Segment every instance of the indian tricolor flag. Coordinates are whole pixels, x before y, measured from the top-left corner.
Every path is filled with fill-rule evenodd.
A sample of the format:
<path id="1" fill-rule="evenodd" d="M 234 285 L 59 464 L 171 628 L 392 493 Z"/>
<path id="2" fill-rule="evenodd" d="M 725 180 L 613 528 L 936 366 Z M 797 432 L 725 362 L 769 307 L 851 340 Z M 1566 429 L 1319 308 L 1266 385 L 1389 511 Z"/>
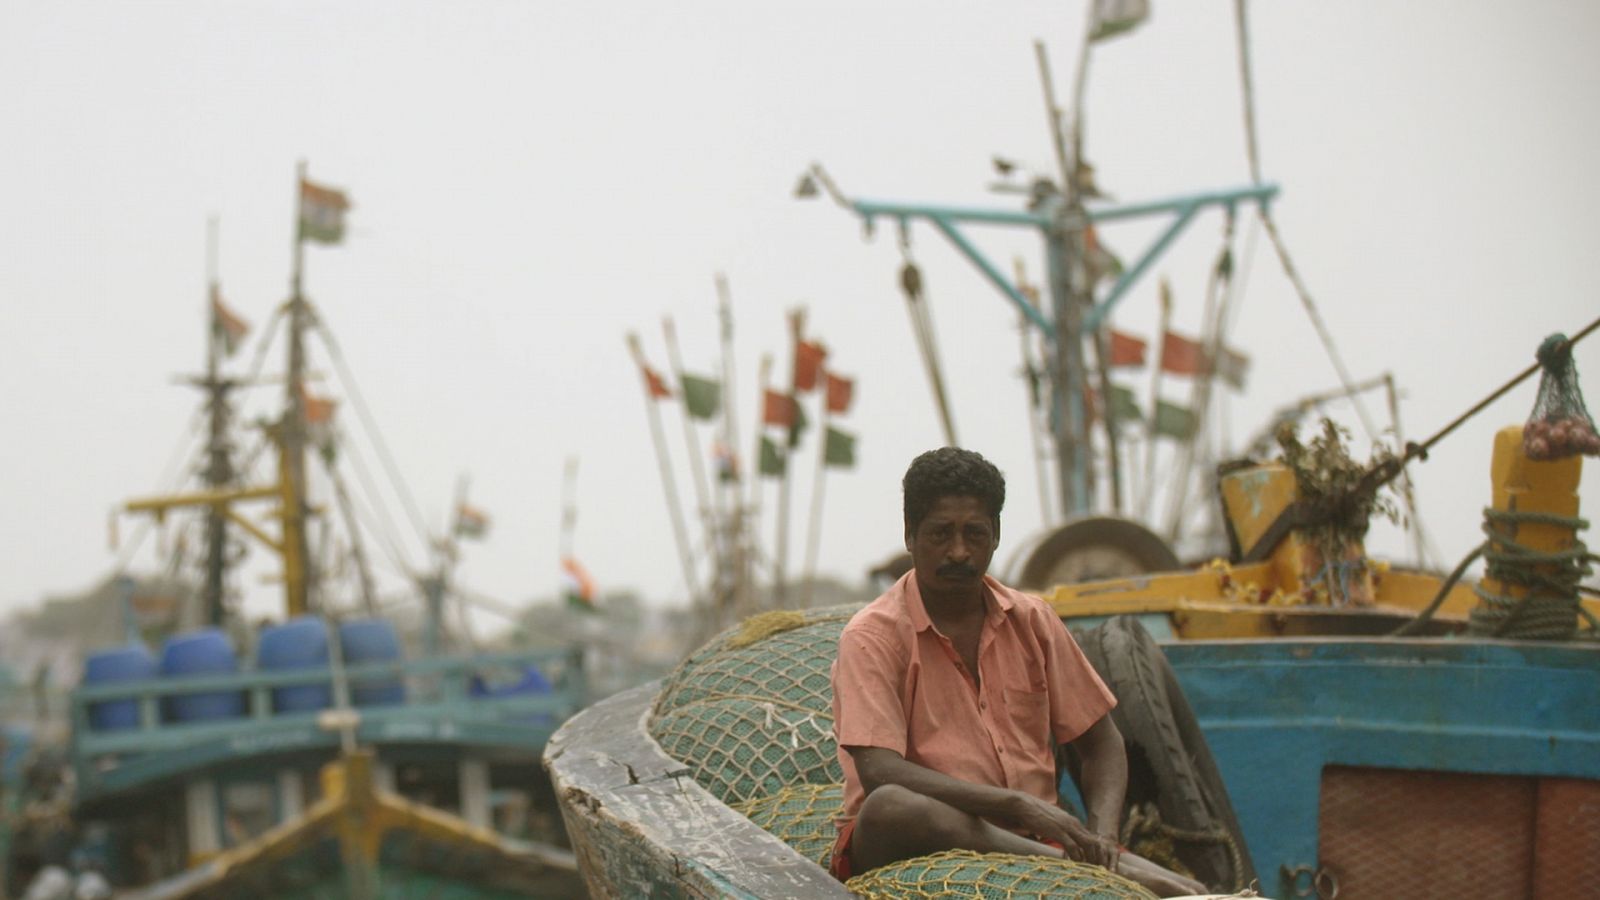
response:
<path id="1" fill-rule="evenodd" d="M 351 206 L 345 194 L 341 191 L 318 185 L 306 179 L 300 179 L 299 227 L 301 239 L 328 244 L 340 243 L 344 235 L 344 214 Z"/>
<path id="2" fill-rule="evenodd" d="M 217 338 L 222 344 L 225 353 L 230 356 L 236 352 L 249 330 L 249 324 L 224 304 L 219 287 L 213 285 L 210 290 L 210 299 L 212 311 L 213 330 Z"/>
<path id="3" fill-rule="evenodd" d="M 487 513 L 463 503 L 458 505 L 455 529 L 455 534 L 460 537 L 474 539 L 481 539 L 485 537 L 490 524 L 490 519 Z"/>
<path id="4" fill-rule="evenodd" d="M 586 612 L 595 612 L 595 583 L 587 571 L 574 557 L 569 556 L 562 558 L 562 591 L 569 605 Z"/>

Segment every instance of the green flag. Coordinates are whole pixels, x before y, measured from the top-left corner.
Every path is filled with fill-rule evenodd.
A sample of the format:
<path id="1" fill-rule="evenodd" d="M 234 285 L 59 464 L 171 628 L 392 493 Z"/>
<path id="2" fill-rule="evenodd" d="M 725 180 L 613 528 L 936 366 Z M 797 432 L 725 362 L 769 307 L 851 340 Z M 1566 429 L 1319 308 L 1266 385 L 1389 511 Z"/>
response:
<path id="1" fill-rule="evenodd" d="M 792 448 L 798 446 L 802 435 L 808 424 L 802 405 L 796 396 L 792 407 L 793 419 L 789 427 L 788 446 Z"/>
<path id="2" fill-rule="evenodd" d="M 1158 401 L 1155 419 L 1155 430 L 1156 434 L 1182 440 L 1190 439 L 1196 430 L 1197 420 L 1195 413 L 1184 407 L 1164 401 Z"/>
<path id="3" fill-rule="evenodd" d="M 1112 385 L 1112 394 L 1111 413 L 1114 422 L 1120 424 L 1124 422 L 1138 422 L 1143 420 L 1143 414 L 1137 403 L 1134 393 L 1131 389 L 1118 385 Z"/>
<path id="4" fill-rule="evenodd" d="M 855 437 L 830 426 L 827 430 L 824 454 L 824 463 L 829 466 L 844 467 L 850 467 L 854 465 L 855 457 Z"/>
<path id="5" fill-rule="evenodd" d="M 766 476 L 781 477 L 785 471 L 785 458 L 778 446 L 770 437 L 762 436 L 760 444 L 760 448 L 758 470 L 761 475 Z"/>
<path id="6" fill-rule="evenodd" d="M 720 385 L 717 381 L 687 374 L 681 375 L 682 392 L 686 408 L 691 416 L 698 419 L 711 419 L 716 415 L 720 407 Z"/>

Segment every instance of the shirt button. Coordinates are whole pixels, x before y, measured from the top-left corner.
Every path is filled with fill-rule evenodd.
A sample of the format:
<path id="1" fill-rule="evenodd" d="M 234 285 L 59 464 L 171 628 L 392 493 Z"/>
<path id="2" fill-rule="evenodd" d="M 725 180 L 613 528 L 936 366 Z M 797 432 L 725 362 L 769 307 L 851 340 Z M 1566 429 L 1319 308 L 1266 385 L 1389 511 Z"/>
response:
<path id="1" fill-rule="evenodd" d="M 982 700 L 980 700 L 980 709 L 986 709 L 986 701 Z"/>

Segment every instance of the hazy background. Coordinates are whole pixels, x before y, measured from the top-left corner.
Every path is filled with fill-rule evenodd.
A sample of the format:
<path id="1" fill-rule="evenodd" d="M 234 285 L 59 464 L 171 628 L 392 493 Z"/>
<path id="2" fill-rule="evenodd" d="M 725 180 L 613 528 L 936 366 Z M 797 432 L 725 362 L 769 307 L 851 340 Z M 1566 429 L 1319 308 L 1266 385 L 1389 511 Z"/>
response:
<path id="1" fill-rule="evenodd" d="M 445 529 L 458 476 L 494 521 L 487 542 L 466 546 L 459 578 L 480 592 L 515 602 L 556 590 L 562 461 L 579 457 L 577 551 L 604 588 L 634 587 L 655 605 L 684 597 L 637 376 L 622 337 L 638 330 L 656 367 L 665 368 L 660 318 L 675 316 L 688 369 L 709 373 L 717 362 L 714 272 L 729 276 L 737 321 L 739 418 L 749 433 L 761 353 L 788 367 L 785 310 L 803 304 L 837 371 L 857 377 L 857 403 L 841 425 L 859 435 L 857 467 L 829 472 L 820 571 L 853 581 L 900 545 L 899 478 L 911 456 L 942 441 L 900 293 L 893 227 L 864 242 L 860 223 L 832 204 L 791 199 L 797 175 L 818 159 L 853 196 L 1016 207 L 1018 199 L 988 193 L 993 153 L 1053 172 L 1031 41 L 1046 40 L 1065 95 L 1084 21 L 1081 2 L 919 3 L 150 2 L 134 4 L 12 1 L 0 11 L 0 461 L 0 613 L 91 585 L 110 573 L 107 513 L 122 500 L 158 490 L 199 398 L 172 381 L 203 362 L 207 216 L 221 216 L 220 279 L 228 303 L 260 329 L 288 292 L 296 159 L 354 200 L 346 244 L 307 250 L 306 289 L 335 333 L 429 528 Z M 1356 379 L 1394 373 L 1407 437 L 1425 437 L 1527 364 L 1546 333 L 1576 330 L 1600 311 L 1600 270 L 1593 264 L 1600 152 L 1600 6 L 1567 2 L 1250 5 L 1264 176 L 1282 185 L 1277 221 Z M 1144 28 L 1095 48 L 1089 82 L 1086 150 L 1106 191 L 1130 201 L 1248 182 L 1231 2 L 1158 0 Z M 1041 526 L 1012 309 L 929 227 L 913 229 L 963 442 L 993 458 L 1012 478 L 1002 555 Z M 1230 342 L 1252 357 L 1249 390 L 1228 400 L 1227 418 L 1240 441 L 1277 408 L 1338 381 L 1265 239 L 1239 261 L 1249 279 Z M 1492 430 L 1526 417 L 1536 384 L 1531 380 L 1441 445 L 1416 471 L 1421 510 L 1447 568 L 1478 542 Z M 1205 273 L 1220 247 L 1221 216 L 1204 215 L 1155 271 L 1173 281 L 1178 330 L 1198 332 Z M 1149 277 L 1118 308 L 1115 325 L 1150 338 L 1157 329 L 1156 279 Z M 1035 276 L 1043 269 L 1035 236 L 974 228 L 970 233 L 1003 264 L 1020 253 Z M 275 609 L 264 551 L 237 580 L 253 610 Z M 1103 239 L 1131 262 L 1162 221 L 1103 228 Z M 797 483 L 791 562 L 801 557 L 815 432 Z M 1600 337 L 1576 351 L 1591 397 L 1600 397 Z M 1380 525 L 1369 542 L 1379 554 L 1404 553 L 1403 535 Z M 413 566 L 423 564 L 421 539 L 391 500 Z M 265 414 L 281 388 L 251 391 L 245 415 Z M 686 477 L 675 405 L 667 408 L 679 473 Z M 132 563 L 139 572 L 159 565 L 153 536 Z M 771 550 L 772 492 L 767 492 L 761 538 Z M 391 586 L 397 566 L 372 547 Z M 1600 508 L 1592 472 L 1583 505 Z"/>

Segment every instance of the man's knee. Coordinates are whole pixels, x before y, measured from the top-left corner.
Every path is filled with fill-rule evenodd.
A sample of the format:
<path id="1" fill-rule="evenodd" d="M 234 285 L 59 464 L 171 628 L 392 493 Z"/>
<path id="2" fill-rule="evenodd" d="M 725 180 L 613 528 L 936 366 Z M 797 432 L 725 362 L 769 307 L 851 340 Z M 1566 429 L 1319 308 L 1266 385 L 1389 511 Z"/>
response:
<path id="1" fill-rule="evenodd" d="M 867 796 L 858 815 L 857 834 L 868 835 L 889 845 L 922 845 L 955 839 L 969 831 L 972 825 L 971 817 L 942 802 L 897 785 L 882 785 Z"/>

